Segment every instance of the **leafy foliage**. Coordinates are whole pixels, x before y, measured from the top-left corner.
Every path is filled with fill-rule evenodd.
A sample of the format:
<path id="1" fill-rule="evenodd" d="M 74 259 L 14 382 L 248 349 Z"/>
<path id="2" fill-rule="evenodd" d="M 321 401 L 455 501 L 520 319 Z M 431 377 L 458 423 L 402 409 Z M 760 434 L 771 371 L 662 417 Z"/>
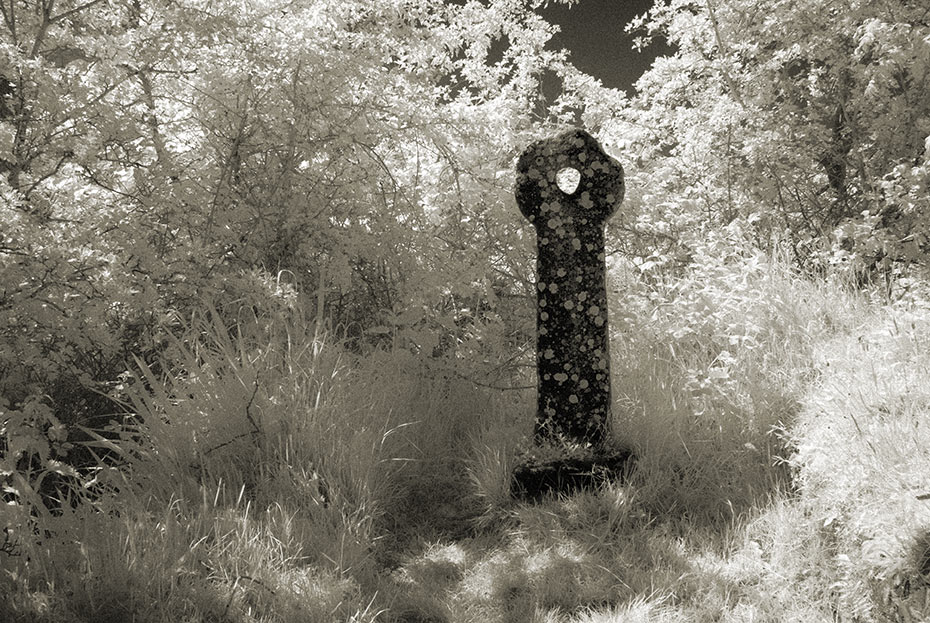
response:
<path id="1" fill-rule="evenodd" d="M 665 0 L 631 25 L 643 38 L 666 37 L 677 51 L 656 61 L 629 97 L 579 72 L 549 41 L 555 29 L 534 12 L 542 0 L 180 0 L 16 0 L 0 5 L 0 618 L 184 620 L 393 620 L 474 618 L 594 621 L 636 616 L 644 620 L 830 620 L 829 606 L 864 619 L 925 614 L 926 536 L 921 432 L 925 281 L 921 281 L 930 237 L 930 14 L 919 1 Z M 624 164 L 629 188 L 622 212 L 608 223 L 615 433 L 641 457 L 631 482 L 533 508 L 514 506 L 508 481 L 531 421 L 533 243 L 513 201 L 513 163 L 521 148 L 567 123 L 583 125 Z M 847 292 L 838 275 L 860 288 L 882 276 L 886 294 L 908 293 L 892 309 Z M 859 328 L 886 313 L 912 327 L 888 329 L 893 344 Z M 427 546 L 425 537 L 474 536 L 474 551 Z M 838 387 L 874 385 L 875 399 L 855 400 Z M 794 473 L 772 463 L 789 451 L 795 443 Z M 873 340 L 888 369 L 868 370 Z M 427 549 L 400 562 L 400 551 Z"/>
<path id="2" fill-rule="evenodd" d="M 909 263 L 922 263 L 927 247 L 927 139 L 930 134 L 930 24 L 925 6 L 905 1 L 877 4 L 870 2 L 831 3 L 818 0 L 753 2 L 737 0 L 701 2 L 673 0 L 658 4 L 631 25 L 645 40 L 662 35 L 678 48 L 674 55 L 658 59 L 637 85 L 640 92 L 626 111 L 604 129 L 635 158 L 646 231 L 686 238 L 696 222 L 727 224 L 738 218 L 752 224 L 758 246 L 770 248 L 772 238 L 789 241 L 795 261 L 802 267 L 837 265 L 850 272 L 866 273 L 877 267 L 898 276 Z"/>
<path id="3" fill-rule="evenodd" d="M 519 294 L 527 278 L 527 249 L 510 206 L 510 158 L 532 133 L 542 70 L 572 71 L 561 53 L 543 49 L 552 29 L 520 2 L 453 5 L 431 1 L 333 2 L 323 0 L 298 3 L 252 2 L 244 5 L 57 3 L 4 8 L 6 33 L 0 58 L 4 86 L 0 139 L 2 233 L 3 392 L 16 405 L 31 395 L 51 394 L 56 411 L 76 396 L 55 396 L 49 389 L 67 382 L 75 395 L 116 377 L 132 354 L 158 350 L 161 329 L 207 300 L 234 316 L 241 309 L 294 305 L 294 297 L 354 338 L 406 309 L 442 315 L 446 325 L 498 293 Z"/>
<path id="4" fill-rule="evenodd" d="M 316 320 L 362 347 L 390 336 L 412 350 L 507 359 L 513 352 L 489 352 L 480 337 L 506 335 L 514 347 L 525 343 L 526 319 L 495 313 L 498 300 L 520 300 L 529 281 L 529 248 L 512 209 L 510 159 L 546 116 L 540 85 L 542 71 L 573 72 L 561 52 L 544 49 L 553 29 L 521 2 L 451 5 L 436 1 L 333 1 L 220 3 L 62 2 L 40 0 L 4 5 L 0 58 L 0 330 L 0 389 L 7 437 L 22 429 L 15 423 L 36 404 L 48 410 L 49 425 L 29 424 L 42 434 L 64 423 L 70 441 L 88 440 L 76 426 L 104 427 L 120 409 L 107 398 L 136 359 L 153 364 L 181 320 L 205 305 L 219 311 L 232 328 L 245 317 L 269 318 L 288 309 L 314 309 Z M 95 463 L 81 445 L 67 459 L 78 467 Z M 64 453 L 29 453 L 41 462 L 64 459 Z"/>
<path id="5" fill-rule="evenodd" d="M 409 351 L 479 362 L 467 369 L 487 384 L 510 383 L 529 329 L 524 314 L 496 311 L 517 309 L 529 282 L 530 255 L 511 196 L 511 157 L 549 118 L 539 87 L 543 71 L 574 75 L 562 52 L 544 49 L 553 29 L 521 2 L 447 4 L 434 0 L 255 2 L 237 3 L 29 0 L 4 5 L 0 54 L 0 399 L 0 471 L 6 544 L 49 527 L 48 503 L 93 480 L 121 454 L 111 445 L 125 429 L 124 411 L 145 412 L 153 431 L 165 414 L 140 399 L 133 407 L 117 404 L 127 378 L 140 368 L 157 404 L 175 403 L 187 391 L 239 403 L 253 387 L 232 372 L 217 379 L 191 378 L 200 360 L 172 363 L 172 353 L 198 343 L 196 334 L 177 341 L 187 320 L 204 308 L 232 333 L 309 310 L 320 330 L 328 328 L 360 350 L 389 341 Z M 153 442 L 162 454 L 171 446 L 185 468 L 207 450 L 232 452 L 254 430 L 241 409 L 214 404 L 172 414 L 172 436 Z"/>
<path id="6" fill-rule="evenodd" d="M 902 306 L 882 318 L 872 318 L 852 335 L 838 337 L 817 353 L 823 376 L 808 395 L 799 422 L 792 433 L 798 451 L 793 459 L 808 512 L 818 521 L 833 554 L 840 577 L 836 585 L 839 607 L 864 619 L 927 618 L 924 551 L 930 522 L 925 491 L 928 487 L 926 423 L 928 397 L 922 377 L 928 370 L 925 344 L 930 336 L 925 316 Z"/>

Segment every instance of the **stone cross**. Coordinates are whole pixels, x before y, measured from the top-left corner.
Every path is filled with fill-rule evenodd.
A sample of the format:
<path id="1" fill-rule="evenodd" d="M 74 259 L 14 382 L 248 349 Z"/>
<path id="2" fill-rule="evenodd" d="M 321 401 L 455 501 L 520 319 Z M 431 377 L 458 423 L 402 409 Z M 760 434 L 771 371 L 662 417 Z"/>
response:
<path id="1" fill-rule="evenodd" d="M 610 411 L 610 366 L 605 273 L 604 226 L 624 197 L 624 177 L 621 165 L 605 153 L 595 139 L 583 130 L 576 129 L 531 144 L 519 158 L 517 166 L 516 199 L 521 212 L 535 227 L 537 238 L 537 362 L 538 384 L 537 417 L 534 432 L 535 442 L 574 443 L 600 450 L 609 441 Z M 565 169 L 574 169 L 581 174 L 577 189 L 568 193 L 559 188 L 556 177 Z"/>

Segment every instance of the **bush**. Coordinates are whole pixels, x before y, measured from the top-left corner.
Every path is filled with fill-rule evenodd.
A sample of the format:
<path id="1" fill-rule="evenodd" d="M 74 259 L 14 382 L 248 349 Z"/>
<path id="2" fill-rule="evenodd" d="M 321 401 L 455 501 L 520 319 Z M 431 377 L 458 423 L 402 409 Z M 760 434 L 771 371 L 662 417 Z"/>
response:
<path id="1" fill-rule="evenodd" d="M 736 224 L 720 233 L 711 232 L 694 244 L 691 265 L 676 274 L 648 265 L 620 267 L 614 272 L 612 310 L 612 345 L 616 430 L 618 436 L 633 448 L 656 509 L 662 516 L 671 511 L 696 516 L 730 518 L 755 504 L 785 483 L 788 473 L 780 461 L 789 455 L 782 432 L 793 424 L 808 384 L 817 374 L 814 356 L 818 340 L 857 320 L 863 304 L 841 286 L 819 283 L 798 276 L 785 260 L 766 257 L 748 244 Z"/>

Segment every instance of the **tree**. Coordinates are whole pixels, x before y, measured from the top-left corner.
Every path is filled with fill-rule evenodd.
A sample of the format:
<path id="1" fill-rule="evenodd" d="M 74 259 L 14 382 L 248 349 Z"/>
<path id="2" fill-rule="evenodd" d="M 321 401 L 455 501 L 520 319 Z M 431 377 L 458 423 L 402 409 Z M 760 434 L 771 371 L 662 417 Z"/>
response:
<path id="1" fill-rule="evenodd" d="M 4 4 L 0 59 L 0 405 L 3 409 L 3 474 L 32 453 L 43 461 L 62 458 L 78 424 L 101 426 L 114 416 L 108 394 L 137 356 L 150 363 L 165 346 L 165 333 L 201 306 L 217 310 L 233 328 L 242 317 L 258 318 L 298 308 L 355 341 L 380 339 L 385 326 L 412 350 L 446 352 L 497 365 L 530 339 L 522 316 L 495 313 L 500 299 L 525 299 L 529 318 L 532 251 L 512 198 L 513 162 L 518 150 L 563 117 L 567 99 L 547 108 L 542 102 L 540 80 L 545 71 L 563 78 L 567 97 L 583 82 L 561 52 L 545 49 L 553 29 L 520 0 L 450 4 L 436 0 L 257 0 L 245 3 L 144 0 L 23 0 Z M 27 430 L 56 441 L 38 455 L 12 440 Z M 479 340 L 484 332 L 504 339 Z"/>
<path id="2" fill-rule="evenodd" d="M 652 227 L 682 235 L 702 222 L 722 224 L 739 217 L 752 223 L 760 246 L 768 247 L 773 236 L 788 239 L 800 267 L 845 262 L 864 268 L 878 260 L 922 261 L 927 249 L 927 201 L 925 192 L 928 171 L 925 141 L 930 132 L 930 14 L 922 4 L 903 0 L 888 3 L 768 0 L 762 3 L 739 0 L 673 0 L 658 4 L 632 26 L 644 30 L 645 39 L 662 34 L 678 49 L 674 55 L 659 59 L 638 83 L 639 95 L 610 132 L 629 141 L 632 151 L 641 153 L 639 171 L 650 197 L 642 201 Z"/>

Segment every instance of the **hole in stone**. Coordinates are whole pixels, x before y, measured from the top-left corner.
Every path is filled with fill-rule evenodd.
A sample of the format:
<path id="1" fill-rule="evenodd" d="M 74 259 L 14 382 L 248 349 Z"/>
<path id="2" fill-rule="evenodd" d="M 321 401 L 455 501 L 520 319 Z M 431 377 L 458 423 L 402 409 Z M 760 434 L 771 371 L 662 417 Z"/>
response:
<path id="1" fill-rule="evenodd" d="M 557 174 L 556 179 L 559 189 L 566 194 L 570 194 L 574 193 L 580 183 L 581 175 L 579 171 L 573 168 L 562 168 Z"/>

